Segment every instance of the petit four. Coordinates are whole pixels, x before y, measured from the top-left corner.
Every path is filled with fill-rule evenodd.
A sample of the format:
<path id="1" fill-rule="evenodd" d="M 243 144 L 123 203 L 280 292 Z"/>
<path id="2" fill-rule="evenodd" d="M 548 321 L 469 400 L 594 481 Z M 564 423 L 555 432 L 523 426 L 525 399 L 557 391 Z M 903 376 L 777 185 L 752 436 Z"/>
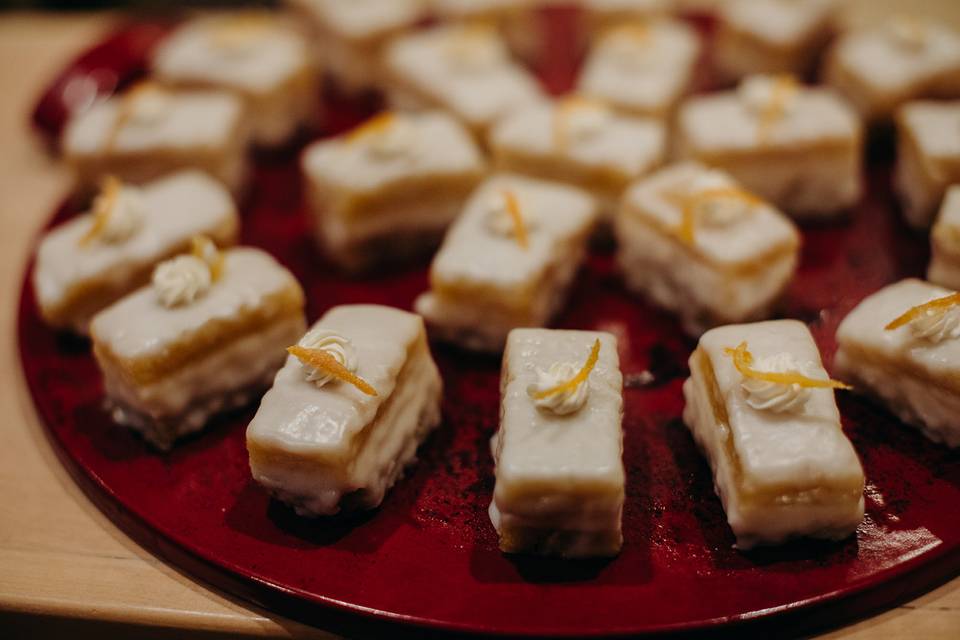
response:
<path id="1" fill-rule="evenodd" d="M 818 349 L 807 327 L 794 319 L 719 327 L 704 334 L 689 361 L 691 374 L 682 387 L 686 403 L 683 418 L 712 469 L 715 487 L 740 550 L 762 545 L 776 545 L 798 537 L 840 540 L 852 534 L 864 517 L 864 472 L 852 445 L 843 432 L 833 390 L 846 386 L 829 378 L 822 365 Z"/>
<path id="2" fill-rule="evenodd" d="M 530 553 L 575 558 L 617 555 L 622 544 L 621 519 L 625 493 L 625 475 L 622 459 L 623 384 L 615 337 L 609 333 L 536 329 L 516 329 L 509 334 L 502 367 L 500 425 L 491 443 L 495 465 L 496 483 L 489 512 L 492 523 L 499 533 L 501 550 L 509 553 Z"/>
<path id="3" fill-rule="evenodd" d="M 376 508 L 407 466 L 415 461 L 417 447 L 441 421 L 442 381 L 429 350 L 421 317 L 385 306 L 351 305 L 333 308 L 288 350 L 289 355 L 246 432 L 252 478 L 303 516 L 332 515 L 342 510 Z"/>
<path id="4" fill-rule="evenodd" d="M 183 171 L 138 187 L 123 184 L 113 176 L 105 179 L 100 195 L 94 200 L 90 211 L 58 226 L 44 236 L 38 248 L 33 284 L 41 314 L 50 325 L 85 333 L 90 320 L 96 313 L 149 282 L 152 270 L 157 263 L 189 249 L 191 240 L 195 235 L 206 235 L 221 247 L 235 244 L 239 229 L 238 214 L 229 194 L 220 183 L 197 171 Z"/>
<path id="5" fill-rule="evenodd" d="M 508 333 L 516 327 L 542 327 L 564 304 L 573 279 L 584 259 L 587 242 L 594 228 L 597 216 L 597 205 L 586 192 L 566 185 L 512 175 L 498 175 L 487 180 L 476 190 L 449 231 L 430 268 L 430 291 L 416 299 L 415 308 L 425 319 L 432 335 L 474 350 L 497 351 L 502 349 Z"/>
<path id="6" fill-rule="evenodd" d="M 418 24 L 426 15 L 426 0 L 287 0 L 294 10 L 305 18 L 304 22 L 309 27 L 321 67 L 337 84 L 341 90 L 352 93 L 379 87 L 382 78 L 380 60 L 384 44 L 392 37 Z"/>
<path id="7" fill-rule="evenodd" d="M 485 161 L 473 138 L 456 120 L 441 112 L 411 114 L 384 112 L 345 135 L 315 143 L 303 152 L 302 165 L 316 238 L 331 259 L 347 270 L 358 270 L 436 246 L 450 222 L 456 217 L 470 193 L 485 175 Z"/>
<path id="8" fill-rule="evenodd" d="M 960 447 L 960 303 L 960 293 L 913 278 L 886 287 L 865 299 L 840 324 L 837 333 L 838 350 L 834 362 L 839 376 L 881 400 L 902 420 L 921 429 L 931 440 L 944 443 L 951 447 Z"/>
<path id="9" fill-rule="evenodd" d="M 303 314 L 304 294 L 294 276 L 265 252 L 251 248 L 234 248 L 221 253 L 208 238 L 198 237 L 191 252 L 160 263 L 153 272 L 152 284 L 137 290 L 94 316 L 90 326 L 94 354 L 103 375 L 108 407 L 115 422 L 140 432 L 149 443 L 166 450 L 181 436 L 200 430 L 215 413 L 246 404 L 269 383 L 286 358 L 284 349 L 302 336 L 305 326 Z"/>
<path id="10" fill-rule="evenodd" d="M 913 16 L 894 16 L 879 24 L 858 29 L 843 35 L 832 49 L 828 58 L 825 70 L 826 81 L 846 97 L 865 120 L 872 121 L 889 120 L 898 106 L 912 99 L 931 98 L 960 98 L 960 34 L 942 22 L 935 23 Z"/>
<path id="11" fill-rule="evenodd" d="M 898 136 L 898 154 L 894 178 L 894 183 L 901 202 L 906 222 L 916 228 L 926 228 L 931 225 L 945 193 L 950 184 L 960 181 L 960 101 L 941 102 L 937 101 L 920 101 L 908 103 L 898 110 L 896 117 Z"/>
<path id="12" fill-rule="evenodd" d="M 949 187 L 938 217 L 931 234 L 931 261 L 928 271 L 927 277 L 930 282 L 954 289 L 960 289 L 960 184 Z"/>
<path id="13" fill-rule="evenodd" d="M 629 288 L 648 296 L 658 304 L 679 314 L 685 330 L 692 335 L 698 335 L 710 327 L 733 322 L 764 319 L 790 282 L 798 265 L 800 235 L 790 220 L 767 202 L 739 186 L 728 174 L 693 163 L 671 166 L 635 183 L 625 194 L 622 206 L 615 219 L 614 230 L 618 242 L 617 259 Z"/>
<path id="14" fill-rule="evenodd" d="M 577 90 L 580 94 L 604 101 L 613 107 L 630 114 L 666 118 L 671 115 L 677 103 L 690 88 L 700 49 L 699 38 L 694 30 L 681 21 L 662 19 L 643 22 L 631 22 L 609 29 L 597 39 L 588 54 L 577 83 Z"/>
<path id="15" fill-rule="evenodd" d="M 608 27 L 636 20 L 662 16 L 672 11 L 675 0 L 580 0 L 579 3 L 583 10 L 588 27 L 594 33 Z"/>
<path id="16" fill-rule="evenodd" d="M 293 25 L 273 14 L 262 12 L 242 12 L 235 14 L 199 18 L 189 21 L 160 43 L 152 58 L 153 73 L 159 82 L 174 87 L 197 87 L 229 90 L 238 93 L 247 103 L 253 141 L 265 145 L 274 145 L 286 142 L 300 127 L 314 124 L 318 118 L 320 90 L 316 66 L 306 41 Z"/>
<path id="17" fill-rule="evenodd" d="M 844 101 L 828 89 L 801 86 L 790 76 L 751 76 L 741 83 L 738 90 L 694 97 L 681 106 L 678 119 L 679 155 L 724 169 L 747 188 L 797 219 L 833 217 L 858 201 L 861 193 L 861 166 L 862 126 L 855 114 Z"/>
<path id="18" fill-rule="evenodd" d="M 498 121 L 491 130 L 488 142 L 497 169 L 506 172 L 514 172 L 576 185 L 591 193 L 601 207 L 601 217 L 611 220 L 624 190 L 630 182 L 657 167 L 665 157 L 666 129 L 658 121 L 619 115 L 600 102 L 573 96 L 551 104 L 546 102 L 520 108 Z"/>
<path id="19" fill-rule="evenodd" d="M 545 41 L 544 30 L 537 11 L 541 6 L 557 0 L 431 0 L 431 6 L 434 14 L 441 20 L 467 22 L 475 24 L 483 22 L 497 29 L 504 37 L 507 44 L 513 53 L 523 60 L 532 61 L 542 52 Z"/>
<path id="20" fill-rule="evenodd" d="M 718 71 L 727 78 L 736 79 L 759 73 L 784 73 L 805 74 L 813 69 L 819 55 L 831 36 L 833 15 L 838 0 L 731 0 L 720 5 L 714 57 Z"/>
<path id="21" fill-rule="evenodd" d="M 451 24 L 438 26 L 397 37 L 387 47 L 385 53 L 388 98 L 395 107 L 415 109 L 433 107 L 446 109 L 462 121 L 480 140 L 494 121 L 514 109 L 542 98 L 542 93 L 537 81 L 527 70 L 511 59 L 506 43 L 494 28 L 481 24 Z"/>
<path id="22" fill-rule="evenodd" d="M 105 175 L 112 174 L 127 182 L 141 183 L 179 169 L 194 168 L 202 170 L 221 181 L 234 192 L 239 191 L 247 171 L 246 151 L 249 140 L 248 116 L 243 101 L 233 93 L 220 90 L 170 90 L 146 81 L 123 94 L 95 103 L 69 120 L 62 141 L 63 153 L 82 188 L 93 189 Z"/>

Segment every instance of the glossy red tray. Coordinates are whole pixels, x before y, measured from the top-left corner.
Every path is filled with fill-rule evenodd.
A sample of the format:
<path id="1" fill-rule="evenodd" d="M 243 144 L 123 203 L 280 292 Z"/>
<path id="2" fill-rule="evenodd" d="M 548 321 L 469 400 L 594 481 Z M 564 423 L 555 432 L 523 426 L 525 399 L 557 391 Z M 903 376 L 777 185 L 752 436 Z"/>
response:
<path id="1" fill-rule="evenodd" d="M 839 395 L 844 424 L 860 455 L 867 475 L 866 516 L 855 537 L 838 544 L 799 543 L 748 553 L 736 551 L 707 467 L 681 421 L 681 386 L 693 341 L 683 336 L 674 318 L 625 293 L 609 254 L 592 254 L 556 326 L 608 330 L 619 336 L 621 364 L 630 384 L 625 393 L 625 461 L 628 479 L 623 553 L 611 561 L 573 561 L 503 556 L 487 516 L 493 481 L 488 441 L 497 426 L 499 359 L 433 346 L 446 383 L 443 426 L 421 447 L 420 460 L 375 512 L 344 518 L 305 521 L 272 500 L 251 481 L 243 435 L 254 408 L 232 413 L 164 456 L 149 449 L 137 436 L 113 426 L 101 406 L 102 387 L 87 341 L 51 331 L 40 322 L 26 274 L 19 310 L 19 341 L 24 374 L 38 412 L 63 461 L 94 501 L 140 543 L 198 578 L 281 613 L 336 631 L 358 633 L 374 630 L 419 637 L 428 630 L 511 634 L 604 635 L 682 630 L 792 631 L 837 624 L 893 604 L 960 572 L 960 458 L 905 427 L 880 408 L 852 395 Z M 922 274 L 928 257 L 926 238 L 912 234 L 901 224 L 890 189 L 888 162 L 872 162 L 865 201 L 844 222 L 805 229 L 802 263 L 781 314 L 808 322 L 830 365 L 837 322 L 865 295 L 902 276 Z M 253 187 L 243 206 L 243 243 L 264 247 L 294 271 L 306 288 L 310 320 L 337 303 L 376 302 L 407 309 L 426 285 L 426 262 L 371 278 L 347 279 L 337 274 L 315 250 L 308 236 L 294 149 L 257 158 Z M 139 68 L 151 38 L 132 38 L 142 47 L 117 46 L 132 41 L 128 30 L 98 47 L 100 61 L 120 84 Z M 542 71 L 554 90 L 570 82 L 571 56 Z M 334 130 L 356 120 L 365 109 L 333 104 Z M 62 78 L 45 97 L 39 113 L 63 112 Z M 62 115 L 37 122 L 50 134 L 62 123 Z M 556 18 L 552 37 L 567 35 L 572 25 Z M 65 204 L 50 222 L 55 225 L 76 212 Z M 90 74 L 90 64 L 78 64 L 63 77 Z M 636 385 L 644 371 L 653 373 L 653 383 Z"/>

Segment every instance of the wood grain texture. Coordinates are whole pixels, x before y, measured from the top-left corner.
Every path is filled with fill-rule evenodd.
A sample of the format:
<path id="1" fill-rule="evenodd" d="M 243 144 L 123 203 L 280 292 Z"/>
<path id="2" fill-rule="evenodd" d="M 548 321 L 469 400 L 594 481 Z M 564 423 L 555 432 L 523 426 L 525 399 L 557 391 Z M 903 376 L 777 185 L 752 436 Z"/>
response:
<path id="1" fill-rule="evenodd" d="M 69 177 L 31 135 L 27 118 L 35 97 L 67 60 L 111 27 L 112 16 L 101 14 L 50 16 L 34 14 L 0 14 L 0 60 L 16 62 L 0 65 L 0 139 L 5 147 L 0 155 L 0 287 L 4 311 L 0 319 L 0 415 L 4 415 L 0 453 L 0 628 L 12 630 L 14 637 L 69 633 L 71 637 L 128 635 L 132 637 L 195 637 L 224 636 L 333 638 L 330 634 L 294 623 L 212 591 L 160 561 L 128 539 L 87 500 L 60 465 L 41 430 L 19 373 L 14 330 L 16 303 L 24 265 L 40 225 L 69 189 Z M 828 638 L 956 638 L 960 627 L 960 578 L 909 603 L 853 625 L 824 635 Z M 950 0 L 921 2 L 925 11 L 941 9 L 960 23 L 960 4 Z M 857 8 L 896 5 L 895 0 L 863 0 Z"/>

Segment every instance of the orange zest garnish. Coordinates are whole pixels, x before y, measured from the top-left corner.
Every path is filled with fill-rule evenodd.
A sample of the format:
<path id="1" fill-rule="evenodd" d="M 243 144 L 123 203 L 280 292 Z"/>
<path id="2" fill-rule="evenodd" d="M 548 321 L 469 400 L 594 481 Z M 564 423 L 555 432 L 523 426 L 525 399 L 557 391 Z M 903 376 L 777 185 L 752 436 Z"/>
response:
<path id="1" fill-rule="evenodd" d="M 114 176 L 109 175 L 104 178 L 100 196 L 95 200 L 92 215 L 93 219 L 91 225 L 87 231 L 80 239 L 79 244 L 84 247 L 105 231 L 114 210 L 122 188 L 121 182 Z"/>
<path id="2" fill-rule="evenodd" d="M 782 74 L 775 77 L 771 99 L 760 114 L 758 137 L 760 143 L 765 144 L 769 141 L 774 126 L 784 115 L 790 102 L 798 92 L 799 86 L 795 78 L 788 74 Z"/>
<path id="3" fill-rule="evenodd" d="M 567 381 L 549 389 L 537 393 L 533 395 L 533 399 L 540 400 L 561 393 L 574 390 L 587 379 L 597 363 L 601 346 L 601 342 L 598 338 L 594 343 L 590 353 L 584 365 L 581 369 L 574 377 Z"/>
<path id="4" fill-rule="evenodd" d="M 347 142 L 351 143 L 355 143 L 369 136 L 381 134 L 391 128 L 394 124 L 397 118 L 396 114 L 390 111 L 385 111 L 369 119 L 365 122 L 355 128 L 347 134 Z"/>
<path id="5" fill-rule="evenodd" d="M 149 93 L 163 93 L 163 89 L 157 83 L 150 81 L 142 81 L 128 91 L 121 97 L 117 115 L 107 138 L 106 147 L 108 150 L 113 149 L 120 132 L 133 117 L 135 113 L 137 101 Z"/>
<path id="6" fill-rule="evenodd" d="M 746 190 L 738 187 L 719 187 L 704 190 L 693 194 L 673 197 L 674 200 L 679 202 L 681 209 L 681 222 L 676 231 L 677 236 L 685 243 L 689 245 L 694 245 L 696 227 L 696 213 L 702 205 L 716 199 L 733 199 L 738 200 L 751 207 L 755 207 L 763 204 L 763 200 Z"/>
<path id="7" fill-rule="evenodd" d="M 954 293 L 913 307 L 903 314 L 895 319 L 885 326 L 885 331 L 892 331 L 908 324 L 921 316 L 931 312 L 937 315 L 943 314 L 953 307 L 960 305 L 960 293 Z"/>
<path id="8" fill-rule="evenodd" d="M 504 200 L 505 208 L 511 219 L 514 226 L 514 232 L 517 242 L 522 249 L 528 249 L 529 245 L 527 230 L 524 220 L 519 202 L 514 192 L 510 190 L 504 190 L 502 193 Z"/>
<path id="9" fill-rule="evenodd" d="M 365 394 L 371 396 L 378 396 L 377 391 L 369 384 L 361 378 L 357 376 L 324 350 L 311 349 L 297 345 L 286 348 L 289 353 L 294 356 L 304 364 L 319 370 L 355 387 Z"/>
<path id="10" fill-rule="evenodd" d="M 191 239 L 191 254 L 204 262 L 209 267 L 212 281 L 217 281 L 222 276 L 225 258 L 223 254 L 212 240 L 207 237 L 199 234 Z"/>
<path id="11" fill-rule="evenodd" d="M 605 105 L 600 101 L 580 96 L 569 96 L 560 101 L 556 109 L 553 120 L 553 136 L 554 146 L 561 151 L 567 148 L 569 141 L 569 135 L 570 121 L 575 112 L 582 109 L 604 109 Z"/>
<path id="12" fill-rule="evenodd" d="M 724 348 L 724 354 L 732 358 L 734 366 L 740 374 L 747 378 L 784 385 L 797 385 L 801 387 L 808 388 L 850 389 L 853 388 L 844 383 L 830 379 L 816 379 L 807 377 L 797 373 L 787 372 L 783 373 L 758 371 L 752 368 L 754 360 L 746 342 L 742 342 L 735 348 Z"/>

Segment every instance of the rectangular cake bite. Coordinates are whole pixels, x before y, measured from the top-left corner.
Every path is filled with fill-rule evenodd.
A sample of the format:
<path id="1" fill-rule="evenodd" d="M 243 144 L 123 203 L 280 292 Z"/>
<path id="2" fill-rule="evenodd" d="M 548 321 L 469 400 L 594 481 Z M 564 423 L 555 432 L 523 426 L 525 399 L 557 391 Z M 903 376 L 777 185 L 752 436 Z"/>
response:
<path id="1" fill-rule="evenodd" d="M 502 349 L 508 333 L 517 327 L 540 327 L 549 321 L 565 303 L 572 281 L 584 259 L 588 240 L 597 220 L 597 205 L 584 191 L 566 185 L 512 175 L 497 175 L 484 182 L 469 199 L 461 215 L 452 226 L 430 268 L 430 290 L 415 301 L 415 310 L 425 317 L 432 336 L 475 350 L 498 351 Z"/>
<path id="2" fill-rule="evenodd" d="M 853 447 L 843 432 L 833 390 L 844 386 L 830 379 L 822 365 L 818 349 L 805 325 L 792 319 L 721 327 L 704 334 L 689 361 L 691 375 L 684 384 L 684 420 L 713 471 L 714 485 L 740 549 L 779 544 L 803 536 L 837 541 L 853 534 L 864 515 L 864 473 Z"/>
<path id="3" fill-rule="evenodd" d="M 765 318 L 791 281 L 799 259 L 800 236 L 791 221 L 774 207 L 740 186 L 728 174 L 694 163 L 686 163 L 671 166 L 635 183 L 626 193 L 614 224 L 618 245 L 617 258 L 628 287 L 679 315 L 685 330 L 692 335 L 698 335 L 708 328 L 722 324 Z"/>
<path id="4" fill-rule="evenodd" d="M 666 133 L 663 125 L 655 120 L 618 115 L 600 102 L 573 96 L 554 103 L 541 103 L 519 109 L 501 119 L 492 129 L 488 142 L 497 169 L 576 185 L 592 194 L 600 206 L 602 218 L 610 222 L 628 183 L 652 170 L 662 162 L 666 152 Z"/>
<path id="5" fill-rule="evenodd" d="M 680 109 L 678 121 L 679 157 L 696 160 L 725 170 L 747 188 L 798 219 L 821 218 L 837 215 L 857 202 L 862 191 L 861 176 L 862 126 L 855 114 L 844 101 L 828 89 L 801 86 L 790 76 L 751 76 L 743 81 L 737 91 L 723 92 L 691 98 Z"/>
<path id="6" fill-rule="evenodd" d="M 496 484 L 489 512 L 492 523 L 499 533 L 501 550 L 510 553 L 528 553 L 576 558 L 614 556 L 622 545 L 621 518 L 625 492 L 625 474 L 622 462 L 623 385 L 615 336 L 605 332 L 518 329 L 510 332 L 502 366 L 500 426 L 491 443 L 495 465 Z"/>
<path id="7" fill-rule="evenodd" d="M 931 225 L 947 189 L 952 183 L 960 182 L 960 101 L 939 102 L 935 101 L 919 101 L 908 103 L 898 110 L 896 118 L 898 133 L 898 153 L 894 182 L 903 210 L 906 221 L 915 228 L 926 228 Z"/>
<path id="8" fill-rule="evenodd" d="M 355 93 L 379 87 L 383 79 L 380 58 L 384 45 L 390 38 L 415 26 L 426 17 L 427 0 L 369 0 L 355 1 L 333 0 L 287 0 L 293 9 L 304 18 L 302 22 L 308 27 L 317 58 L 322 68 L 340 89 L 348 93 Z"/>
<path id="9" fill-rule="evenodd" d="M 63 134 L 62 149 L 65 159 L 74 172 L 80 187 L 92 190 L 106 174 L 112 174 L 127 182 L 141 183 L 180 169 L 193 168 L 201 170 L 218 179 L 234 192 L 240 191 L 247 172 L 246 154 L 250 128 L 244 103 L 237 95 L 221 90 L 167 90 L 154 83 L 142 83 L 125 93 L 94 104 L 70 119 Z"/>
<path id="10" fill-rule="evenodd" d="M 115 178 L 108 178 L 89 212 L 58 226 L 45 235 L 38 248 L 33 277 L 34 290 L 43 318 L 53 326 L 86 333 L 89 321 L 96 313 L 148 282 L 153 268 L 157 263 L 189 249 L 191 240 L 195 235 L 205 235 L 221 247 L 235 244 L 239 230 L 236 208 L 228 192 L 219 182 L 198 171 L 183 171 L 138 187 L 123 184 Z"/>
<path id="11" fill-rule="evenodd" d="M 161 263 L 153 272 L 152 284 L 132 293 L 96 315 L 91 324 L 93 350 L 102 373 L 107 400 L 114 422 L 140 432 L 147 441 L 161 449 L 169 449 L 178 438 L 201 429 L 214 414 L 245 404 L 268 385 L 286 357 L 284 349 L 304 334 L 303 291 L 293 275 L 262 250 L 244 247 L 219 252 L 209 239 L 198 237 L 191 252 Z"/>
<path id="12" fill-rule="evenodd" d="M 931 234 L 931 261 L 927 273 L 927 277 L 930 282 L 953 289 L 960 289 L 960 185 L 954 185 L 949 188 Z"/>
<path id="13" fill-rule="evenodd" d="M 406 257 L 437 245 L 447 227 L 458 214 L 468 196 L 486 172 L 485 160 L 470 134 L 454 119 L 440 111 L 415 114 L 385 112 L 347 134 L 315 143 L 303 151 L 302 165 L 315 236 L 330 258 L 346 270 L 358 270 Z"/>
<path id="14" fill-rule="evenodd" d="M 668 118 L 681 98 L 690 90 L 696 64 L 700 54 L 700 41 L 694 29 L 679 20 L 660 19 L 641 22 L 627 22 L 611 28 L 598 37 L 589 52 L 577 82 L 577 90 L 580 94 L 600 100 L 621 111 L 634 115 Z"/>
<path id="15" fill-rule="evenodd" d="M 252 477 L 275 496 L 305 516 L 331 515 L 343 510 L 376 508 L 407 466 L 415 461 L 416 449 L 441 420 L 442 381 L 428 347 L 422 319 L 414 314 L 376 305 L 351 305 L 332 308 L 295 344 L 246 432 Z"/>
<path id="16" fill-rule="evenodd" d="M 838 0 L 731 0 L 720 5 L 714 57 L 718 71 L 726 78 L 739 79 L 753 74 L 770 73 L 790 73 L 801 75 L 810 72 L 814 67 L 819 55 L 831 36 L 833 16 Z"/>
<path id="17" fill-rule="evenodd" d="M 237 93 L 245 100 L 250 117 L 253 141 L 263 145 L 276 145 L 287 141 L 300 128 L 316 124 L 320 114 L 320 96 L 319 75 L 314 58 L 305 39 L 292 22 L 273 13 L 248 11 L 231 14 L 196 18 L 185 23 L 159 44 L 152 57 L 152 67 L 155 78 L 165 85 L 181 88 L 225 89 Z"/>
<path id="18" fill-rule="evenodd" d="M 478 139 L 482 140 L 489 127 L 499 118 L 515 108 L 542 99 L 542 93 L 537 81 L 527 70 L 511 59 L 505 40 L 494 28 L 483 24 L 451 24 L 438 26 L 397 37 L 386 48 L 383 60 L 386 68 L 388 98 L 395 107 L 415 109 L 432 108 L 446 109 L 464 123 Z"/>
<path id="19" fill-rule="evenodd" d="M 844 96 L 867 122 L 888 122 L 898 107 L 909 100 L 928 98 L 960 98 L 960 34 L 943 22 L 937 23 L 913 16 L 892 16 L 877 24 L 853 30 L 841 37 L 831 50 L 824 71 L 826 81 Z"/>
<path id="20" fill-rule="evenodd" d="M 960 303 L 960 293 L 916 279 L 907 279 L 886 287 L 862 301 L 843 321 L 837 331 L 838 350 L 834 360 L 838 375 L 881 401 L 904 422 L 920 428 L 931 440 L 960 448 Z"/>

